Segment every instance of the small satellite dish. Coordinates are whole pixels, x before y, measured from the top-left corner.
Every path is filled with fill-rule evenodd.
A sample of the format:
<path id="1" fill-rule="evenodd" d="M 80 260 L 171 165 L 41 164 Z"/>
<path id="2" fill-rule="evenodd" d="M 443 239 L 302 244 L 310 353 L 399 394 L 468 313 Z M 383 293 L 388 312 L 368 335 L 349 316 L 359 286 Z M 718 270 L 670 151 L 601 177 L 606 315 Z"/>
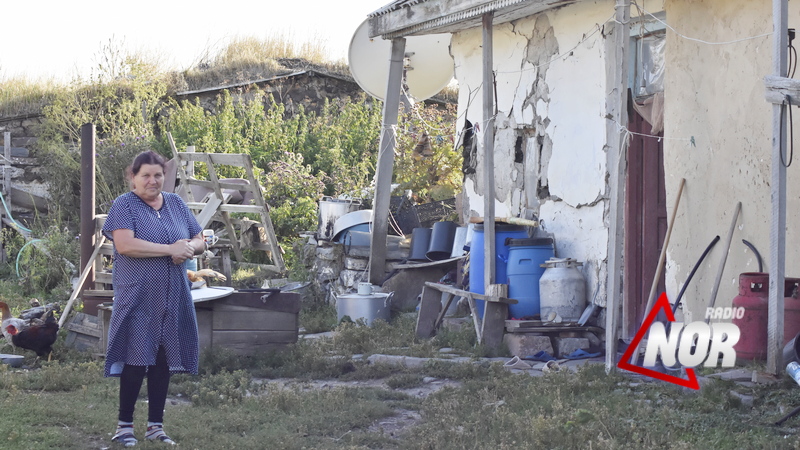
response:
<path id="1" fill-rule="evenodd" d="M 431 97 L 441 91 L 453 79 L 454 63 L 449 51 L 450 33 L 406 37 L 405 51 L 407 63 L 406 79 L 409 93 L 415 100 L 421 101 Z M 380 37 L 368 38 L 368 18 L 358 27 L 351 40 L 348 53 L 348 65 L 353 76 L 361 88 L 374 97 L 383 100 L 387 86 L 391 53 L 391 42 Z"/>

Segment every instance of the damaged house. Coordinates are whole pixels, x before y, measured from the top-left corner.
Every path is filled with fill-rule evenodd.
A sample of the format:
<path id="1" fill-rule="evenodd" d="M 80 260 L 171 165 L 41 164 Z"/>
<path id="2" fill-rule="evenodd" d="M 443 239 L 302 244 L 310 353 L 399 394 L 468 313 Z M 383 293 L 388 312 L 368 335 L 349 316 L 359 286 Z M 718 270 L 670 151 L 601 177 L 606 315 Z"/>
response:
<path id="1" fill-rule="evenodd" d="M 538 218 L 541 231 L 554 234 L 557 256 L 581 260 L 589 300 L 601 308 L 608 337 L 631 338 L 641 325 L 655 277 L 661 280 L 656 289 L 674 302 L 705 247 L 718 235 L 723 237 L 698 267 L 683 296 L 677 318 L 686 322 L 704 319 L 707 306 L 730 306 L 738 291 L 740 273 L 779 270 L 771 261 L 772 192 L 774 164 L 775 106 L 765 99 L 765 76 L 775 73 L 773 60 L 778 43 L 773 34 L 773 9 L 771 3 L 739 0 L 588 1 L 584 0 L 399 0 L 369 14 L 370 35 L 392 40 L 431 33 L 451 33 L 450 49 L 459 86 L 458 129 L 475 125 L 476 151 L 468 156 L 475 172 L 464 175 L 463 222 L 474 216 Z M 785 249 L 797 248 L 800 239 L 793 225 L 800 219 L 800 184 L 787 183 Z M 785 253 L 785 278 L 800 277 L 800 253 L 789 251 Z M 780 160 L 792 175 L 792 155 L 788 149 Z M 800 18 L 800 5 L 789 3 L 788 18 Z M 484 112 L 486 88 L 492 89 L 490 115 Z M 490 158 L 487 165 L 485 133 L 490 133 Z M 493 188 L 487 189 L 487 166 L 493 173 Z M 782 131 L 789 134 L 794 122 L 786 119 Z M 658 268 L 667 234 L 663 271 Z M 485 41 L 493 43 L 490 52 L 483 48 Z M 791 120 L 791 105 L 784 112 Z"/>

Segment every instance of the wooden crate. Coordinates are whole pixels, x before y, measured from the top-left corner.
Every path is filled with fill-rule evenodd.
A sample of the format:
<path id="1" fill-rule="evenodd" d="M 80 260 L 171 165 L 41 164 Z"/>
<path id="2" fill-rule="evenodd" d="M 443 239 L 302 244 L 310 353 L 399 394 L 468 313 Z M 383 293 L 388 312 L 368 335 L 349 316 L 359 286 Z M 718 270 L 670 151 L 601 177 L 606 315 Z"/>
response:
<path id="1" fill-rule="evenodd" d="M 200 350 L 210 347 L 223 347 L 238 355 L 250 356 L 282 348 L 289 344 L 297 342 L 299 324 L 298 320 L 301 303 L 300 293 L 280 292 L 273 293 L 236 291 L 229 296 L 195 304 L 197 314 Z"/>
<path id="2" fill-rule="evenodd" d="M 238 355 L 251 356 L 282 348 L 298 341 L 299 313 L 301 307 L 302 297 L 299 293 L 287 292 L 275 292 L 267 296 L 263 293 L 235 291 L 226 297 L 195 303 L 198 328 L 199 346 L 201 351 L 210 347 L 223 347 Z M 102 327 L 102 347 L 105 351 L 111 309 L 107 306 L 101 306 L 99 310 Z"/>

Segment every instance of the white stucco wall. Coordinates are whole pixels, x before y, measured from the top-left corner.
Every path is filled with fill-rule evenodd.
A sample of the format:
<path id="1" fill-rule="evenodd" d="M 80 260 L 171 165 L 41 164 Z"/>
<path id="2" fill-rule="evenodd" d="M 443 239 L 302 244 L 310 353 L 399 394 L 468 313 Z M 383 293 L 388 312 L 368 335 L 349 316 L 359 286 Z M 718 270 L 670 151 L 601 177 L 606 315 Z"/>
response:
<path id="1" fill-rule="evenodd" d="M 555 235 L 557 256 L 574 258 L 585 263 L 583 270 L 590 297 L 599 286 L 604 294 L 608 243 L 606 167 L 606 72 L 605 37 L 601 28 L 614 14 L 614 1 L 581 2 L 581 3 L 494 27 L 494 64 L 497 82 L 495 154 L 495 207 L 497 216 L 526 216 L 532 213 L 542 221 L 542 229 Z M 464 118 L 482 125 L 482 38 L 480 28 L 452 35 L 451 47 L 460 89 L 459 107 L 460 127 Z M 482 142 L 478 157 L 477 173 L 468 177 L 465 183 L 465 214 L 484 216 Z M 515 145 L 520 145 L 524 153 L 523 161 L 515 157 Z"/>
<path id="2" fill-rule="evenodd" d="M 771 73 L 773 46 L 771 37 L 763 37 L 722 45 L 712 45 L 687 39 L 670 30 L 667 34 L 667 66 L 665 86 L 665 171 L 670 209 L 681 178 L 686 178 L 686 184 L 668 249 L 666 277 L 668 294 L 674 298 L 703 250 L 716 234 L 722 238 L 699 269 L 684 295 L 687 320 L 701 320 L 710 296 L 724 250 L 724 245 L 737 201 L 742 201 L 742 208 L 732 240 L 716 302 L 716 306 L 729 306 L 737 294 L 739 273 L 758 271 L 756 256 L 741 242 L 745 239 L 754 244 L 763 257 L 764 271 L 769 271 L 771 206 L 770 199 L 772 108 L 764 98 L 763 76 Z M 740 0 L 666 0 L 667 21 L 682 35 L 710 42 L 727 42 L 772 32 L 772 3 Z M 786 277 L 800 277 L 800 254 L 795 250 L 800 243 L 797 231 L 800 220 L 800 187 L 796 160 L 788 170 Z M 800 13 L 800 4 L 789 2 L 790 27 Z M 795 126 L 797 130 L 800 114 L 795 114 Z M 689 144 L 692 137 L 696 146 Z"/>

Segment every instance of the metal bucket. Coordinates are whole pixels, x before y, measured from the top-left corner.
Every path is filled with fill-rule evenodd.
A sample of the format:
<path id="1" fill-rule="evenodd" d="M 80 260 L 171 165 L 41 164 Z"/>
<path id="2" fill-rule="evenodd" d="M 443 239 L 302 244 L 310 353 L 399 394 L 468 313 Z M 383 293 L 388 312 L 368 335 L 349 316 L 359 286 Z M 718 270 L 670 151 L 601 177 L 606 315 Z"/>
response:
<path id="1" fill-rule="evenodd" d="M 391 314 L 390 304 L 393 292 L 389 293 L 373 293 L 369 295 L 351 294 L 343 294 L 336 297 L 337 320 L 341 321 L 345 316 L 349 316 L 351 320 L 355 322 L 360 319 L 364 319 L 367 325 L 371 327 L 375 320 L 380 319 L 389 322 Z"/>
<path id="2" fill-rule="evenodd" d="M 448 258 L 452 252 L 452 248 L 454 240 L 457 224 L 451 221 L 441 221 L 433 224 L 428 250 L 425 255 L 429 260 L 434 261 L 443 260 Z"/>
<path id="3" fill-rule="evenodd" d="M 793 338 L 784 346 L 783 351 L 783 364 L 787 365 L 792 362 L 800 362 L 800 339 L 797 338 L 800 337 L 800 333 Z"/>
<path id="4" fill-rule="evenodd" d="M 357 211 L 361 205 L 361 201 L 357 199 L 342 199 L 327 197 L 323 197 L 318 203 L 318 221 L 317 240 L 329 240 L 333 238 L 334 234 L 334 223 L 341 217 L 350 212 Z"/>
<path id="5" fill-rule="evenodd" d="M 412 231 L 410 255 L 408 259 L 412 261 L 428 261 L 426 256 L 429 246 L 432 232 L 432 228 L 414 228 Z"/>

